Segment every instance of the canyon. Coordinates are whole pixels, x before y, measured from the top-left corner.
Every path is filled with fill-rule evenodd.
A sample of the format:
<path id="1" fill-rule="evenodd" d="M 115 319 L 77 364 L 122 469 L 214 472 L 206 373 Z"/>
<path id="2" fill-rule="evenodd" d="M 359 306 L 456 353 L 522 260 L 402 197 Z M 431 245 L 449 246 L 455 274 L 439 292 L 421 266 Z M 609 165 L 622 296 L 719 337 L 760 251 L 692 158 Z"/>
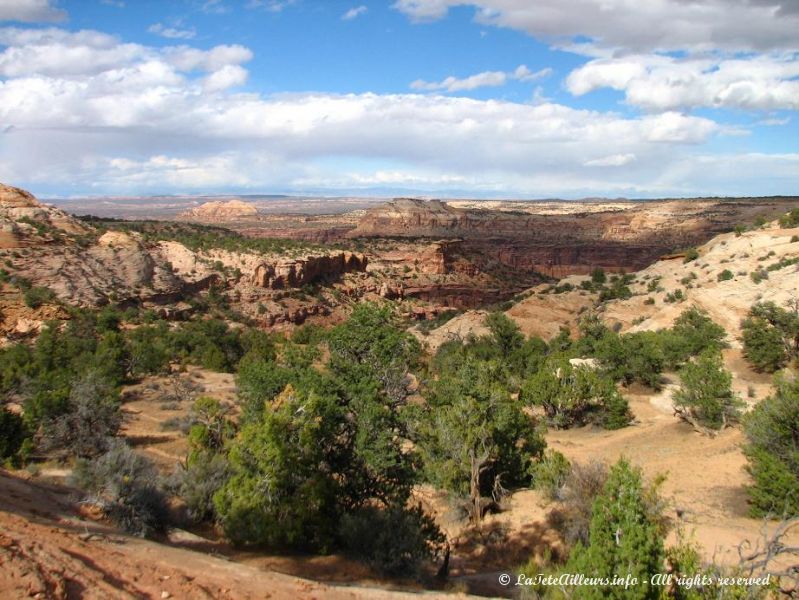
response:
<path id="1" fill-rule="evenodd" d="M 30 285 L 48 289 L 59 301 L 91 308 L 108 304 L 152 308 L 164 315 L 186 316 L 187 302 L 214 289 L 224 294 L 230 307 L 265 327 L 288 327 L 308 321 L 336 322 L 345 316 L 349 304 L 365 299 L 389 298 L 399 302 L 402 312 L 416 319 L 431 319 L 442 311 L 475 309 L 502 303 L 529 288 L 559 278 L 586 274 L 597 268 L 613 272 L 641 270 L 662 257 L 702 243 L 717 234 L 780 214 L 799 204 L 798 198 L 701 199 L 648 201 L 445 201 L 405 198 L 360 204 L 331 201 L 331 213 L 325 215 L 318 202 L 304 210 L 303 200 L 280 199 L 281 213 L 265 212 L 262 204 L 236 199 L 215 199 L 184 211 L 171 221 L 157 222 L 74 217 L 63 210 L 40 202 L 26 191 L 4 185 L 0 189 L 0 248 L 9 274 Z M 32 330 L 41 317 L 21 306 L 16 319 L 6 318 L 2 329 L 9 334 Z M 240 241 L 235 248 L 191 245 L 208 234 L 220 240 L 229 235 Z M 9 287 L 4 297 L 16 298 Z"/>
<path id="2" fill-rule="evenodd" d="M 319 204 L 313 204 L 313 214 L 306 212 L 300 199 L 292 205 L 284 203 L 286 213 L 227 216 L 200 208 L 184 213 L 181 219 L 228 227 L 250 237 L 285 238 L 319 243 L 360 244 L 373 254 L 372 261 L 400 264 L 394 251 L 377 248 L 376 240 L 393 240 L 411 254 L 422 272 L 471 274 L 506 268 L 520 275 L 538 274 L 555 278 L 588 273 L 595 268 L 618 272 L 644 268 L 659 258 L 703 243 L 716 235 L 753 222 L 759 218 L 769 220 L 799 204 L 797 197 L 764 197 L 760 198 L 703 198 L 647 200 L 531 201 L 424 200 L 413 198 L 399 198 L 347 211 L 319 213 Z M 438 244 L 436 252 L 431 251 L 431 243 Z"/>
<path id="3" fill-rule="evenodd" d="M 615 271 L 640 269 L 657 260 L 660 256 L 703 243 L 715 235 L 732 229 L 737 225 L 751 222 L 758 218 L 771 219 L 799 204 L 798 198 L 729 199 L 702 199 L 604 203 L 596 202 L 583 204 L 584 210 L 576 212 L 563 205 L 559 211 L 556 203 L 546 203 L 538 213 L 536 203 L 492 203 L 494 208 L 462 208 L 437 200 L 398 199 L 366 210 L 356 227 L 347 233 L 348 238 L 437 238 L 460 239 L 459 252 L 483 268 L 493 260 L 519 271 L 540 273 L 558 278 L 574 274 L 585 274 L 596 268 Z"/>

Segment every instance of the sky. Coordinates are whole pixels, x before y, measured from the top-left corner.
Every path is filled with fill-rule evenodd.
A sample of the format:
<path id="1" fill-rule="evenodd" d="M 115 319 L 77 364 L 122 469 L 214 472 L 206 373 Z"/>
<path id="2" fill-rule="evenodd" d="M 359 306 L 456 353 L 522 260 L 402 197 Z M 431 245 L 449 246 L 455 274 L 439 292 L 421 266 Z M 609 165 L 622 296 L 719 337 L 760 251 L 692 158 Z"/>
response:
<path id="1" fill-rule="evenodd" d="M 799 0 L 78 0 L 0 0 L 0 180 L 46 197 L 171 194 L 279 194 L 531 198 L 799 195 Z"/>

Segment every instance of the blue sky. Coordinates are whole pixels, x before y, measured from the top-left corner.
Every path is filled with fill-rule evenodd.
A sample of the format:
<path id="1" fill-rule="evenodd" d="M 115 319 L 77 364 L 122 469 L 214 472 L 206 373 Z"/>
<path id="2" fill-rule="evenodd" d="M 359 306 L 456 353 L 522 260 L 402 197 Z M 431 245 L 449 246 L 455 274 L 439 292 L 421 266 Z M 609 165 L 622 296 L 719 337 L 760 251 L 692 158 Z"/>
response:
<path id="1" fill-rule="evenodd" d="M 635 4 L 620 0 L 398 0 L 391 2 L 323 0 L 0 0 L 0 181 L 25 187 L 42 196 L 232 193 L 268 193 L 543 198 L 799 194 L 799 3 L 794 0 L 653 0 Z"/>

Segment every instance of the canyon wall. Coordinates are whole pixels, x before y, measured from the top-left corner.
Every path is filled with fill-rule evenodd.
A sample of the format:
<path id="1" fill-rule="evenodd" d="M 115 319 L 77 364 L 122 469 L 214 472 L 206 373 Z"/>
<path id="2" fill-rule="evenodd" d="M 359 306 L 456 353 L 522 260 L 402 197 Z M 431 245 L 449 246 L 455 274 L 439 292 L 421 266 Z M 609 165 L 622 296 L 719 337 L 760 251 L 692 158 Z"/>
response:
<path id="1" fill-rule="evenodd" d="M 536 212 L 536 202 L 531 202 L 522 210 L 458 208 L 437 200 L 429 201 L 401 198 L 367 210 L 354 229 L 347 234 L 349 238 L 444 238 L 461 240 L 459 247 L 451 248 L 485 271 L 493 261 L 520 271 L 534 271 L 555 277 L 587 273 L 597 266 L 611 271 L 641 269 L 664 254 L 703 243 L 715 235 L 732 229 L 739 224 L 750 224 L 758 217 L 771 219 L 799 205 L 799 198 L 767 198 L 725 200 L 714 199 L 670 200 L 637 202 L 616 202 L 606 208 L 600 203 L 585 203 L 585 213 L 568 210 L 558 213 L 549 208 L 546 214 Z"/>

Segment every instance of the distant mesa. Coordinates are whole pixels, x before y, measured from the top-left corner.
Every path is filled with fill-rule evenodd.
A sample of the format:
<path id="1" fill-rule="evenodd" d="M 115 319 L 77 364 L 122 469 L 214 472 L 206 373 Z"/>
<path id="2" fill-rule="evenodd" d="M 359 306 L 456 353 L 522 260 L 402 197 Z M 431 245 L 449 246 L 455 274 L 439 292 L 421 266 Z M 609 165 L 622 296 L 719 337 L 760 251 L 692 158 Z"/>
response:
<path id="1" fill-rule="evenodd" d="M 31 193 L 21 189 L 0 183 L 0 205 L 4 208 L 31 208 L 40 207 L 41 205 Z"/>
<path id="2" fill-rule="evenodd" d="M 178 218 L 186 220 L 209 221 L 221 221 L 258 215 L 258 210 L 253 204 L 239 200 L 219 201 L 207 202 L 199 206 L 179 214 Z"/>

